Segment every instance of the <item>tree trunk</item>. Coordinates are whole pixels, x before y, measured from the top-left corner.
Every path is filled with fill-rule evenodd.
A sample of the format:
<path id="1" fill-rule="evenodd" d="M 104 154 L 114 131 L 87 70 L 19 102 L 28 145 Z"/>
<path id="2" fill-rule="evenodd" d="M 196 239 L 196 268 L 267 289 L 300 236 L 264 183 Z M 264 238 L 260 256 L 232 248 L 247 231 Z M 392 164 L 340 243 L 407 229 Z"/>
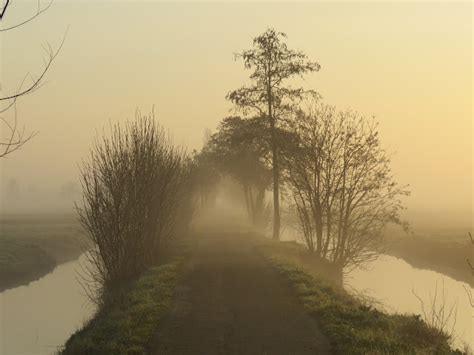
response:
<path id="1" fill-rule="evenodd" d="M 274 208 L 273 233 L 273 240 L 280 240 L 280 215 L 279 192 L 279 170 L 278 151 L 276 142 L 275 131 L 275 123 L 274 119 L 271 114 L 271 105 L 269 105 L 270 121 L 271 125 L 272 155 L 273 177 L 273 204 Z"/>
<path id="2" fill-rule="evenodd" d="M 268 116 L 270 122 L 271 132 L 272 159 L 273 181 L 273 205 L 274 209 L 273 232 L 273 240 L 280 240 L 280 218 L 279 183 L 279 167 L 278 150 L 276 138 L 276 119 L 273 112 L 273 105 L 272 78 L 270 73 L 268 73 L 267 90 Z M 271 68 L 271 57 L 270 62 L 268 67 Z"/>

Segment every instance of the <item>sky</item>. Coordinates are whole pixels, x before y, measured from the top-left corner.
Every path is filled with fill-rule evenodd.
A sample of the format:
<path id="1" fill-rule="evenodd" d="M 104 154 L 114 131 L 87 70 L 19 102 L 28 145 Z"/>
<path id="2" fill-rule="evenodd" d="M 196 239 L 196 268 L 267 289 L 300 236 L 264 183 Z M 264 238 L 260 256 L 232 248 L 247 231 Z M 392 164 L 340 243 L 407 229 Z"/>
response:
<path id="1" fill-rule="evenodd" d="M 473 6 L 471 2 L 257 2 L 236 2 L 80 1 L 64 0 L 54 2 L 51 8 L 33 22 L 16 30 L 0 34 L 2 87 L 4 93 L 15 90 L 26 72 L 39 73 L 42 68 L 42 45 L 49 42 L 55 49 L 68 29 L 64 45 L 41 89 L 18 102 L 18 118 L 28 131 L 38 131 L 38 135 L 20 151 L 0 160 L 0 189 L 2 210 L 46 210 L 50 207 L 70 206 L 70 198 L 62 190 L 78 178 L 80 160 L 86 158 L 94 136 L 106 130 L 110 123 L 132 119 L 137 108 L 145 113 L 154 108 L 157 119 L 172 135 L 176 143 L 184 145 L 190 150 L 201 148 L 206 128 L 214 130 L 221 119 L 230 114 L 231 104 L 225 100 L 226 93 L 248 82 L 249 72 L 244 70 L 242 63 L 234 60 L 233 54 L 251 46 L 252 39 L 270 27 L 286 33 L 289 47 L 301 50 L 321 65 L 321 71 L 307 76 L 301 85 L 318 91 L 326 102 L 342 109 L 350 108 L 379 121 L 383 145 L 393 154 L 392 166 L 398 182 L 410 185 L 411 194 L 405 205 L 413 211 L 451 211 L 471 218 L 473 198 L 472 97 L 472 29 Z M 17 0 L 7 21 L 13 22 L 34 10 L 36 4 Z M 20 193 L 8 197 L 13 184 Z"/>

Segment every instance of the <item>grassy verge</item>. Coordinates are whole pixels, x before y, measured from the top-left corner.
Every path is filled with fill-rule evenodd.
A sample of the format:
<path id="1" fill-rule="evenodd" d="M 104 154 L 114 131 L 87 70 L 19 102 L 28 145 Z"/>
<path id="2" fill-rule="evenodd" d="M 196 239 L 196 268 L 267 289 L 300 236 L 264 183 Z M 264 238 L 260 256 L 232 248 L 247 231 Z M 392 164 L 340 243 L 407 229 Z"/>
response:
<path id="1" fill-rule="evenodd" d="M 181 252 L 179 256 L 174 256 L 170 261 L 149 270 L 137 280 L 121 291 L 120 294 L 114 295 L 114 300 L 102 306 L 93 319 L 77 332 L 67 341 L 61 354 L 142 354 L 147 353 L 148 347 L 155 335 L 157 326 L 161 318 L 169 310 L 179 273 L 187 256 Z"/>
<path id="2" fill-rule="evenodd" d="M 315 318 L 330 342 L 333 350 L 337 354 L 462 354 L 452 350 L 449 345 L 449 337 L 445 334 L 428 326 L 419 316 L 397 314 L 389 315 L 363 303 L 349 294 L 342 288 L 332 284 L 308 269 L 295 258 L 297 249 L 303 249 L 293 243 L 269 243 L 259 248 L 263 255 L 280 273 L 289 283 L 310 316 Z"/>

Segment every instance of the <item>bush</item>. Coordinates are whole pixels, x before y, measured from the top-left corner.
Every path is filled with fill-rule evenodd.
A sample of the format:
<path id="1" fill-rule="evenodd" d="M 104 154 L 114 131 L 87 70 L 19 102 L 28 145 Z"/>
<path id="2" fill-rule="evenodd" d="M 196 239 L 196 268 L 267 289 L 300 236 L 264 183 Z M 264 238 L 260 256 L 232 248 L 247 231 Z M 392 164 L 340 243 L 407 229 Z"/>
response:
<path id="1" fill-rule="evenodd" d="M 190 187 L 189 180 L 190 164 L 186 153 L 182 149 L 174 147 L 170 139 L 161 127 L 155 123 L 153 112 L 148 116 L 143 116 L 137 111 L 135 120 L 124 125 L 116 124 L 111 127 L 111 135 L 96 140 L 91 151 L 89 161 L 83 163 L 81 171 L 81 181 L 84 194 L 82 205 L 77 207 L 81 222 L 93 244 L 93 248 L 89 254 L 90 266 L 86 271 L 86 280 L 90 293 L 95 301 L 102 301 L 108 292 L 135 278 L 152 265 L 156 264 L 164 245 L 175 235 L 179 219 L 180 228 L 189 222 Z"/>

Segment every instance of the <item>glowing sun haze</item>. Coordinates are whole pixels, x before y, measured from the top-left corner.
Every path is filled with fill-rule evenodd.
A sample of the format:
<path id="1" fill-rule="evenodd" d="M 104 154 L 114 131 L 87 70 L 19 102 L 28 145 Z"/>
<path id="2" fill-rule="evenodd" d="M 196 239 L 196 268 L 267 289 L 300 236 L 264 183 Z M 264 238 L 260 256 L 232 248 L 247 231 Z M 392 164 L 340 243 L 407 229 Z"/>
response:
<path id="1" fill-rule="evenodd" d="M 383 142 L 389 151 L 395 152 L 392 166 L 399 182 L 410 185 L 412 195 L 406 200 L 409 208 L 459 212 L 471 216 L 472 192 L 472 25 L 473 7 L 471 3 L 375 2 L 345 3 L 339 2 L 293 3 L 212 2 L 208 3 L 56 1 L 48 12 L 25 27 L 1 35 L 2 84 L 4 92 L 14 91 L 26 72 L 39 73 L 42 67 L 42 44 L 49 42 L 55 47 L 69 24 L 69 31 L 63 48 L 47 78 L 47 83 L 39 91 L 18 101 L 18 119 L 31 131 L 39 131 L 38 136 L 20 151 L 0 161 L 2 195 L 13 178 L 31 196 L 22 200 L 22 209 L 45 208 L 55 200 L 62 185 L 78 178 L 78 162 L 86 156 L 94 135 L 113 122 L 133 117 L 136 107 L 146 114 L 154 105 L 157 118 L 173 134 L 175 141 L 193 149 L 201 147 L 205 128 L 215 129 L 219 121 L 229 113 L 230 105 L 224 98 L 227 92 L 248 82 L 248 75 L 241 62 L 234 62 L 233 53 L 250 47 L 252 39 L 270 26 L 287 34 L 290 48 L 300 49 L 322 65 L 320 72 L 308 76 L 303 83 L 305 87 L 317 90 L 327 102 L 344 109 L 349 107 L 367 116 L 375 115 L 379 121 Z M 11 22 L 30 11 L 32 2 L 12 7 Z"/>

